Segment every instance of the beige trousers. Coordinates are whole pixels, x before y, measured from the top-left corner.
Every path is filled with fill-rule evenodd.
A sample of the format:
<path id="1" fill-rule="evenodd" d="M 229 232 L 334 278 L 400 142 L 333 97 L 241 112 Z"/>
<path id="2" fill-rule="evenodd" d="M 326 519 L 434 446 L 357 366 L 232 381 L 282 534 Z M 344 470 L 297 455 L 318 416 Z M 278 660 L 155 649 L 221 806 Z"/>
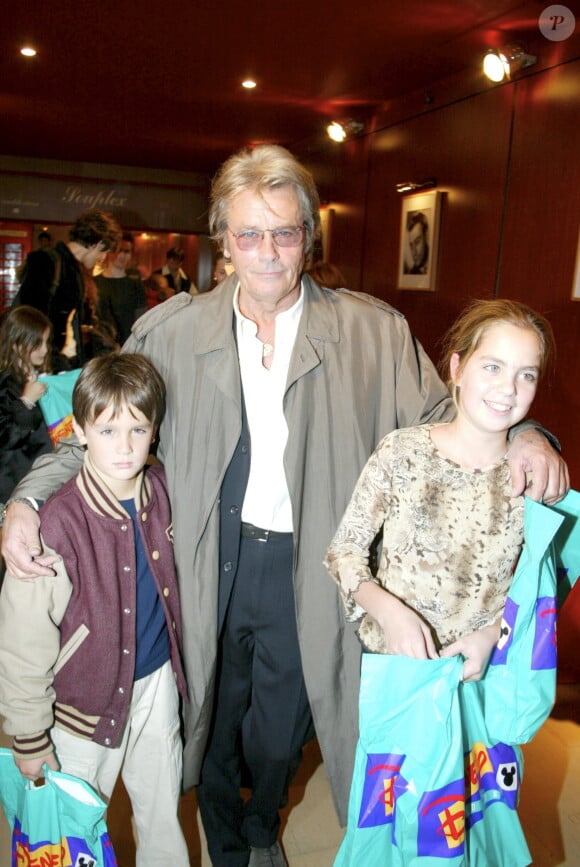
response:
<path id="1" fill-rule="evenodd" d="M 135 682 L 127 724 L 121 744 L 114 750 L 70 734 L 56 727 L 52 728 L 51 735 L 62 771 L 79 777 L 90 783 L 105 801 L 109 801 L 120 772 L 132 805 L 137 847 L 136 867 L 189 867 L 188 852 L 178 815 L 182 776 L 182 749 L 178 708 L 178 695 L 170 661 L 153 673 Z"/>

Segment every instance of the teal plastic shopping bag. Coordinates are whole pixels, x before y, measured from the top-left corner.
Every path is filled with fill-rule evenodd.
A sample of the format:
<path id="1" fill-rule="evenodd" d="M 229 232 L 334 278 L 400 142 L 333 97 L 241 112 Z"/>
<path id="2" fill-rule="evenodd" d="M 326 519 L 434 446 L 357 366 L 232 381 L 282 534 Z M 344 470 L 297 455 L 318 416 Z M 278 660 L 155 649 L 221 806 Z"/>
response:
<path id="1" fill-rule="evenodd" d="M 481 691 L 461 682 L 462 658 L 418 660 L 397 656 L 363 654 L 360 701 L 360 733 L 350 796 L 347 829 L 335 861 L 335 867 L 469 867 L 525 867 L 532 862 L 516 811 L 522 775 L 522 764 L 520 748 L 496 742 L 487 733 Z"/>
<path id="2" fill-rule="evenodd" d="M 12 832 L 12 867 L 117 867 L 117 862 L 104 819 L 106 805 L 86 782 L 70 775 L 50 770 L 45 766 L 44 785 L 37 787 L 21 775 L 15 764 L 10 750 L 0 748 L 0 799 Z"/>
<path id="3" fill-rule="evenodd" d="M 77 369 L 54 375 L 42 376 L 42 382 L 48 386 L 45 393 L 38 401 L 53 444 L 57 444 L 59 440 L 69 438 L 72 434 L 72 393 L 81 370 Z"/>
<path id="4" fill-rule="evenodd" d="M 363 654 L 360 701 L 360 732 L 350 797 L 347 830 L 335 862 L 336 867 L 437 867 L 524 867 L 532 862 L 516 812 L 523 772 L 520 744 L 531 740 L 551 711 L 556 689 L 556 610 L 580 574 L 580 494 L 574 491 L 552 508 L 525 500 L 525 545 L 511 585 L 502 626 L 502 636 L 484 678 L 478 683 L 460 683 L 463 659 L 414 660 L 403 657 Z"/>
<path id="5" fill-rule="evenodd" d="M 486 675 L 485 715 L 489 732 L 496 740 L 520 744 L 530 741 L 547 718 L 555 702 L 557 657 L 557 611 L 580 573 L 580 493 L 572 491 L 559 503 L 549 507 L 526 498 L 524 528 L 525 543 L 511 585 L 503 616 L 501 636 Z"/>

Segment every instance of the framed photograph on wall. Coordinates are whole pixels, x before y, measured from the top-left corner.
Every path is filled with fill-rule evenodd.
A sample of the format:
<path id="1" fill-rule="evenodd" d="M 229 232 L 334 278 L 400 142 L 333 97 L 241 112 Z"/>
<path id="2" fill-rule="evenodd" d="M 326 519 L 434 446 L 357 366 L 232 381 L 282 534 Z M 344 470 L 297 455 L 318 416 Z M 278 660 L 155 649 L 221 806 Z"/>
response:
<path id="1" fill-rule="evenodd" d="M 432 191 L 405 196 L 402 203 L 398 279 L 397 283 L 398 289 L 413 290 L 435 291 L 436 285 L 441 199 L 441 191 Z"/>
<path id="2" fill-rule="evenodd" d="M 575 267 L 574 274 L 574 278 L 572 290 L 572 300 L 580 301 L 580 229 L 579 233 L 577 249 Z"/>

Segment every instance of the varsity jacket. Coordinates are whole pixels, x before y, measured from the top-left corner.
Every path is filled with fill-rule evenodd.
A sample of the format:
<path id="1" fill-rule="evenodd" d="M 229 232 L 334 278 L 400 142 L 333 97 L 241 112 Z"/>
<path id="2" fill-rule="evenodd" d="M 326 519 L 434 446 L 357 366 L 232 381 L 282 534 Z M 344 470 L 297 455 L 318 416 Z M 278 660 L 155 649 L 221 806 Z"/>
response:
<path id="1" fill-rule="evenodd" d="M 86 454 L 84 468 L 41 507 L 41 533 L 46 548 L 57 551 L 62 559 L 54 565 L 57 575 L 25 581 L 7 575 L 0 599 L 0 712 L 4 717 L 4 731 L 14 736 L 13 751 L 21 758 L 36 758 L 51 752 L 49 729 L 55 724 L 72 734 L 114 749 L 120 743 L 130 706 L 134 676 L 136 649 L 136 565 L 135 542 L 132 519 L 105 485 Z M 135 484 L 136 522 L 165 615 L 170 642 L 171 660 L 178 690 L 185 699 L 187 690 L 181 660 L 181 617 L 177 580 L 173 557 L 173 533 L 164 473 L 160 467 L 146 467 Z"/>

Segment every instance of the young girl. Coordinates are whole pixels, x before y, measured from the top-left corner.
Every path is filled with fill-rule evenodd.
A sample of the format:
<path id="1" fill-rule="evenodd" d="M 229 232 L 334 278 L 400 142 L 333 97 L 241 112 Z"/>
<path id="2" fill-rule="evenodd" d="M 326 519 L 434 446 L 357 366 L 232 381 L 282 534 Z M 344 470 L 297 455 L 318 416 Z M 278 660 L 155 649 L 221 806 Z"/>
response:
<path id="1" fill-rule="evenodd" d="M 46 385 L 38 380 L 38 373 L 47 372 L 49 366 L 51 325 L 47 317 L 37 309 L 27 306 L 21 306 L 11 310 L 4 316 L 0 329 L 0 502 L 6 503 L 13 489 L 26 473 L 37 456 L 52 450 L 51 440 L 40 409 L 36 403 L 46 390 Z"/>
<path id="2" fill-rule="evenodd" d="M 462 655 L 464 660 L 462 678 L 465 682 L 483 677 L 491 654 L 499 638 L 501 619 L 514 567 L 523 543 L 523 497 L 512 498 L 510 475 L 506 461 L 509 429 L 527 415 L 554 347 L 550 323 L 521 303 L 499 300 L 473 302 L 449 331 L 441 367 L 458 410 L 453 422 L 397 430 L 384 438 L 369 459 L 327 554 L 326 565 L 339 587 L 349 621 L 361 619 L 358 634 L 365 651 L 424 659 Z M 369 567 L 369 549 L 382 529 L 382 549 L 376 578 Z"/>

